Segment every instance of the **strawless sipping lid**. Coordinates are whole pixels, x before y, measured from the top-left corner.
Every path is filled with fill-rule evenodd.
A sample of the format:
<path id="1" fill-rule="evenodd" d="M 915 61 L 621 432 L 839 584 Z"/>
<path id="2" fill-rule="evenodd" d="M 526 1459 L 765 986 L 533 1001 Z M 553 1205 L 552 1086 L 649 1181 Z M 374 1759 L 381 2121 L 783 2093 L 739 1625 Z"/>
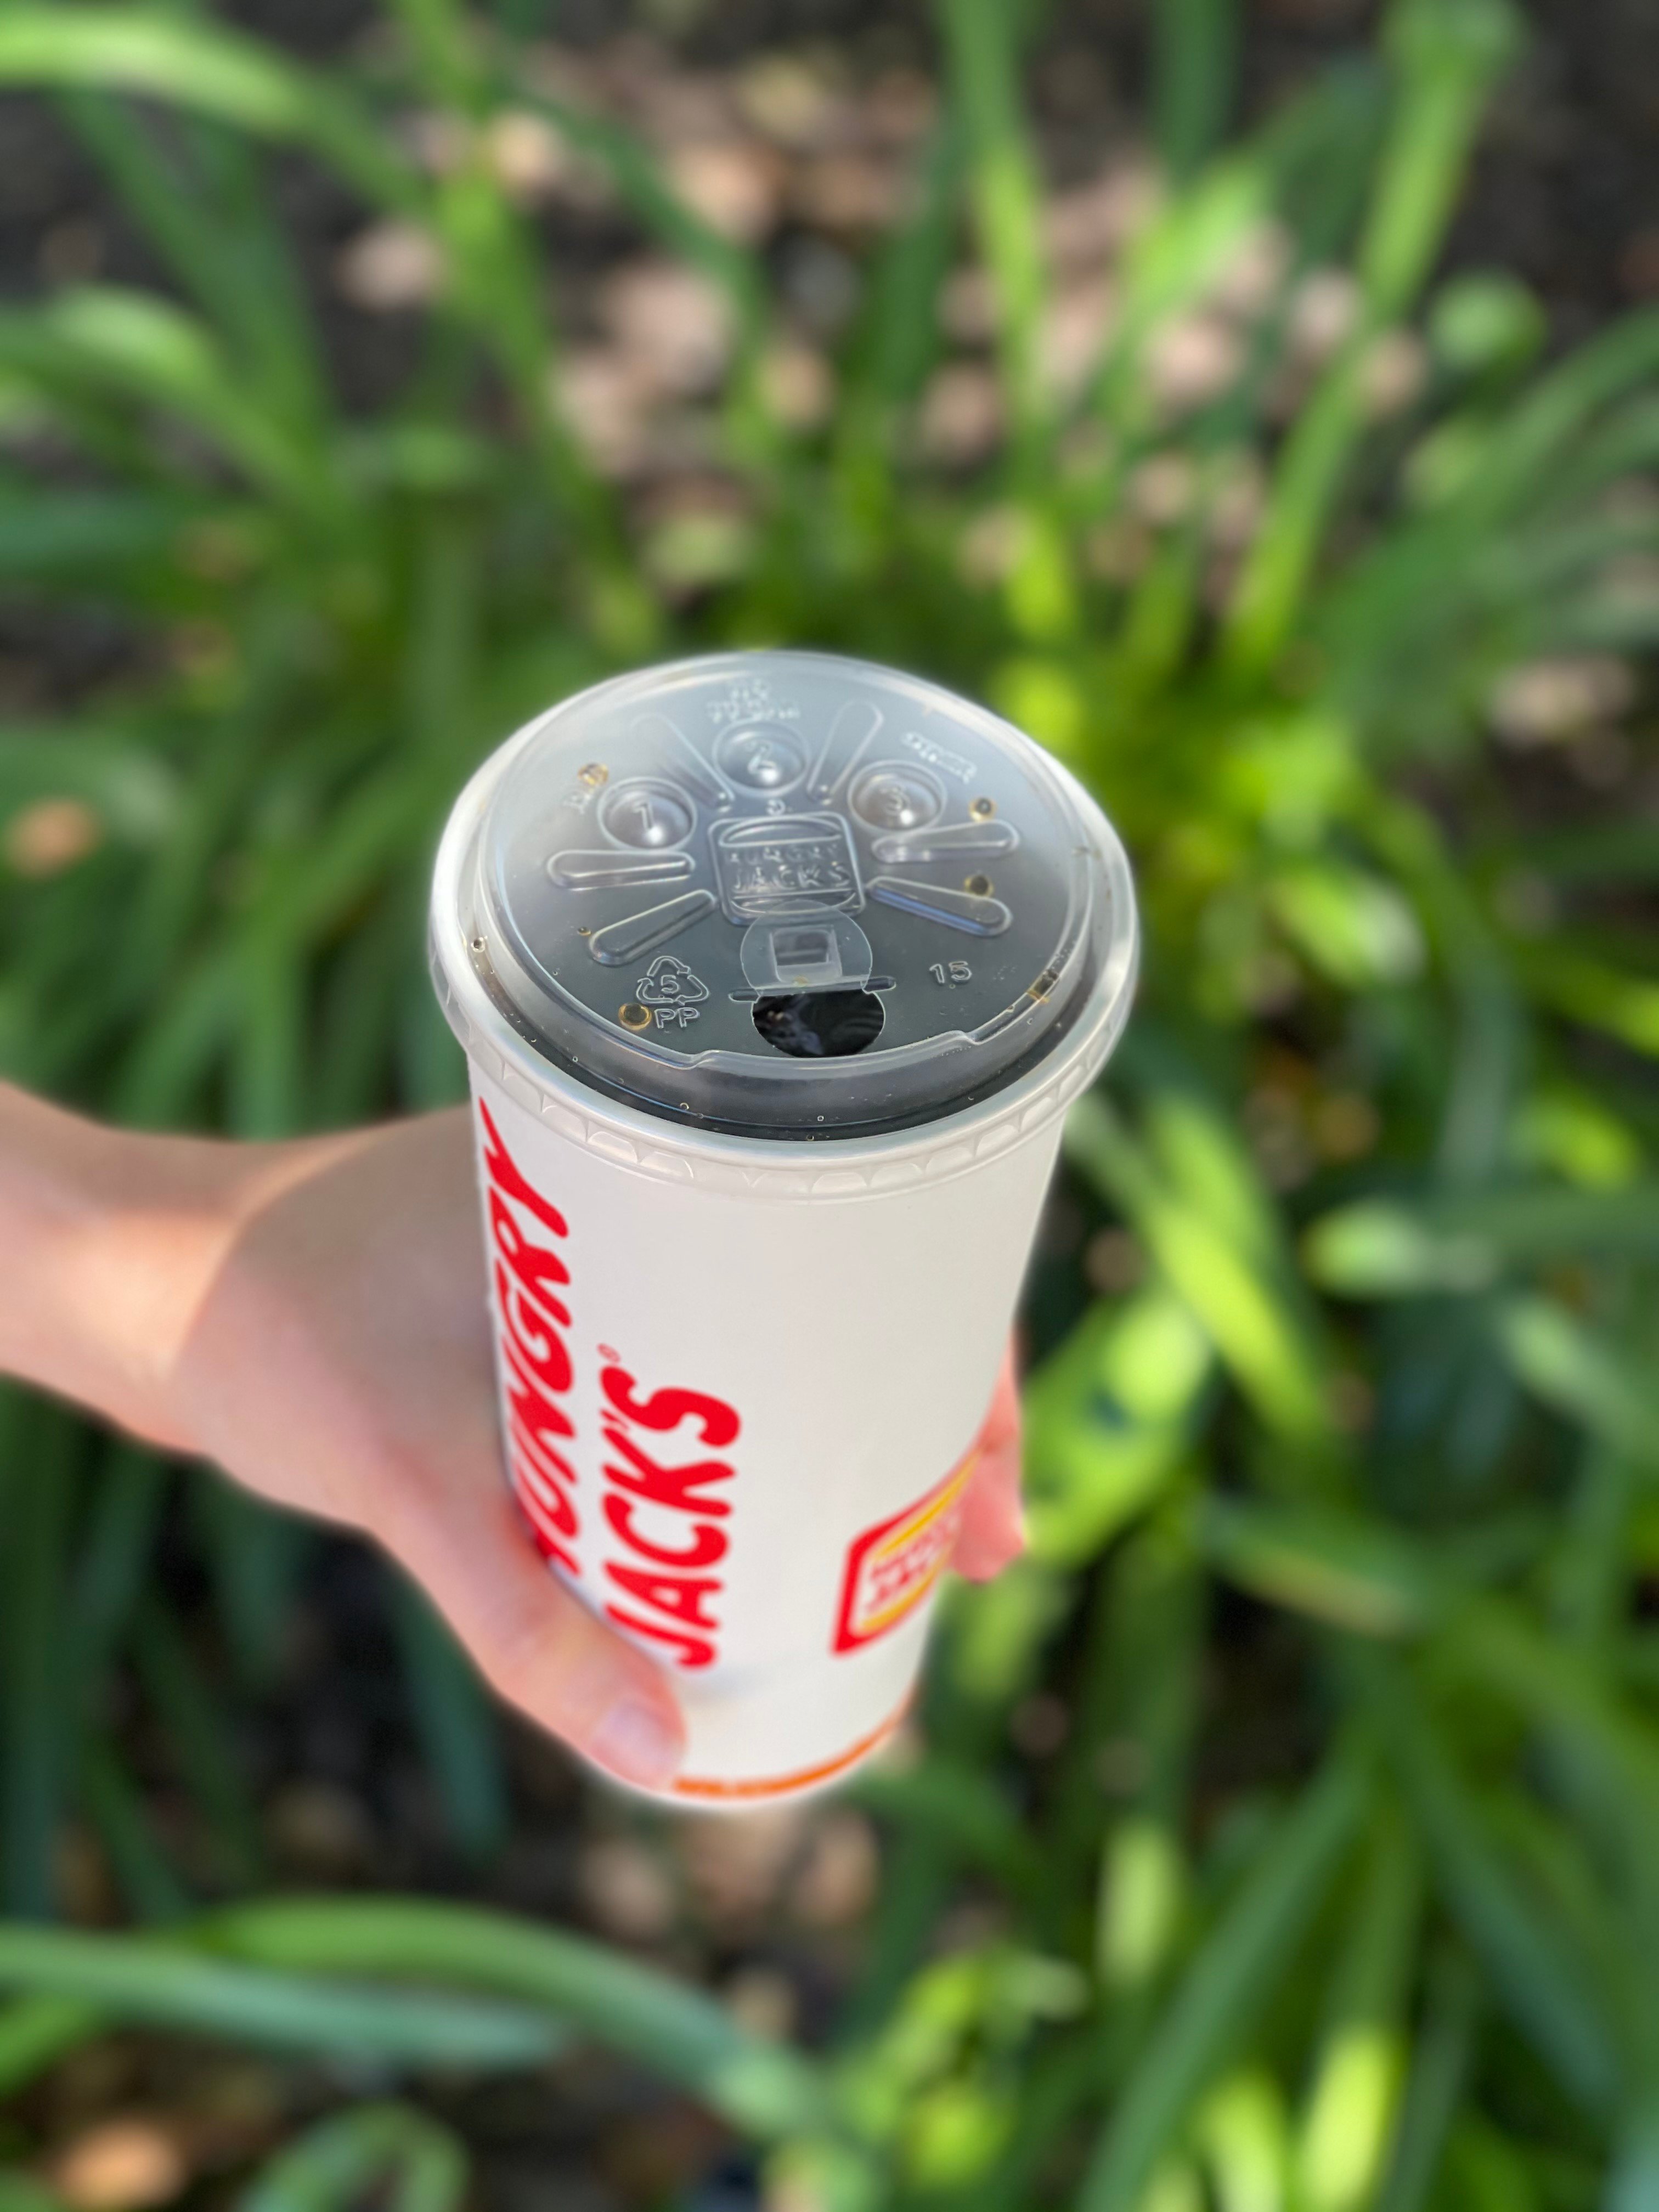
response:
<path id="1" fill-rule="evenodd" d="M 496 1008 L 546 1060 L 587 1086 L 671 1120 L 754 1136 L 793 1139 L 864 1136 L 933 1121 L 1005 1087 L 1129 992 L 1136 926 L 1127 861 L 1104 818 L 1034 743 L 1001 720 L 923 680 L 859 661 L 805 653 L 757 651 L 677 663 L 602 683 L 549 711 L 503 750 L 460 876 L 453 927 Z"/>

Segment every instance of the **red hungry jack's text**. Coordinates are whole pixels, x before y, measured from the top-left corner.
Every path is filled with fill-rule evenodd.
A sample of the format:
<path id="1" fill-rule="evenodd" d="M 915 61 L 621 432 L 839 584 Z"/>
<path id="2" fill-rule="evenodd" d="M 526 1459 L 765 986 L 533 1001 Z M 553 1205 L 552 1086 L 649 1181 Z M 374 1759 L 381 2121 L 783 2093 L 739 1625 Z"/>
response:
<path id="1" fill-rule="evenodd" d="M 707 1667 L 717 1656 L 720 1620 L 712 1608 L 724 1582 L 715 1571 L 729 1549 L 730 1502 L 719 1487 L 732 1481 L 735 1466 L 722 1454 L 738 1437 L 739 1418 L 727 1402 L 701 1391 L 665 1387 L 641 1399 L 632 1375 L 614 1362 L 600 1370 L 603 1431 L 611 1455 L 605 1463 L 604 1516 L 626 1556 L 606 1559 L 604 1576 L 626 1604 L 608 1595 L 604 1611 L 616 1623 L 662 1644 L 684 1668 Z M 677 1516 L 666 1531 L 641 1505 Z M 696 1437 L 681 1437 L 686 1423 L 695 1426 Z"/>
<path id="2" fill-rule="evenodd" d="M 574 1376 L 568 1343 L 572 1317 L 561 1293 L 569 1283 L 569 1272 L 556 1249 L 537 1239 L 523 1218 L 562 1243 L 569 1234 L 563 1217 L 526 1180 L 509 1154 L 487 1106 L 479 1100 L 493 1274 L 499 1321 L 507 1448 L 513 1487 L 544 1557 L 577 1578 L 580 1571 L 573 1547 L 580 1531 L 576 1471 L 567 1449 L 575 1436 L 567 1405 Z"/>
<path id="3" fill-rule="evenodd" d="M 599 1376 L 604 1489 L 599 1505 L 610 1536 L 601 1569 L 603 1611 L 619 1626 L 654 1642 L 684 1668 L 706 1668 L 717 1657 L 720 1623 L 714 1604 L 725 1585 L 719 1570 L 730 1548 L 728 1486 L 736 1470 L 727 1453 L 739 1434 L 739 1416 L 726 1401 L 704 1392 L 670 1386 L 642 1395 L 634 1376 L 607 1348 Z M 580 1530 L 574 1428 L 568 1403 L 574 1381 L 568 1267 L 548 1237 L 562 1243 L 569 1234 L 564 1217 L 522 1176 L 486 1105 L 479 1100 L 494 1283 L 499 1317 L 507 1452 L 513 1486 L 540 1552 L 571 1577 L 583 1579 L 574 1547 Z"/>

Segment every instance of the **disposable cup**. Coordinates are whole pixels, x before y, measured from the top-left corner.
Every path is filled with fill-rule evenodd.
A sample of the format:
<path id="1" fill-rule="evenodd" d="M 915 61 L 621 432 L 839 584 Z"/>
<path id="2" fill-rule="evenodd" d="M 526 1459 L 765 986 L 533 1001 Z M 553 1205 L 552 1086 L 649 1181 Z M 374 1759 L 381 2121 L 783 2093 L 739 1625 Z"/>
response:
<path id="1" fill-rule="evenodd" d="M 1054 760 L 1005 721 L 918 678 L 823 654 L 750 652 L 683 662 L 611 680 L 550 709 L 492 754 L 457 799 L 435 868 L 430 945 L 437 993 L 469 1057 L 507 1470 L 532 1540 L 575 1595 L 668 1668 L 689 1728 L 685 1761 L 665 1796 L 682 1804 L 744 1807 L 823 1787 L 847 1773 L 893 1733 L 911 1696 L 1069 1102 L 1094 1079 L 1122 1026 L 1133 987 L 1137 921 L 1123 848 L 1097 805 Z"/>

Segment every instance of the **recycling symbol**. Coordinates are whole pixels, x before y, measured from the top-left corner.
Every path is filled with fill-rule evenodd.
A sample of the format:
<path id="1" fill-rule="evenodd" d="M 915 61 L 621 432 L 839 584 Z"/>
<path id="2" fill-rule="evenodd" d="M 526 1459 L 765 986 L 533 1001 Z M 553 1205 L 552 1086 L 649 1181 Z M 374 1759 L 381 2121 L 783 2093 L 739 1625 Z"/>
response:
<path id="1" fill-rule="evenodd" d="M 679 958 L 667 954 L 659 956 L 635 986 L 635 998 L 640 1005 L 653 1010 L 658 1027 L 683 1026 L 698 1018 L 697 1006 L 709 996 L 708 986 Z"/>

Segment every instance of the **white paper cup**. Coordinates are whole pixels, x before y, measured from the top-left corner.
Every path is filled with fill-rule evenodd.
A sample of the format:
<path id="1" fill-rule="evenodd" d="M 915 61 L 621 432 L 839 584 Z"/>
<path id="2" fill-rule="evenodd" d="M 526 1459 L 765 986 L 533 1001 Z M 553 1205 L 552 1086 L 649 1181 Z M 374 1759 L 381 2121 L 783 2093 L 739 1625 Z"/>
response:
<path id="1" fill-rule="evenodd" d="M 555 1574 L 670 1671 L 690 1735 L 672 1802 L 738 1808 L 828 1785 L 891 1734 L 909 1698 L 1068 1103 L 1094 1077 L 1123 1024 L 1137 940 L 1127 863 L 1104 817 L 1077 784 L 1007 725 L 917 680 L 825 656 L 768 653 L 683 663 L 599 687 L 528 726 L 486 762 L 457 802 L 438 857 L 431 920 L 434 982 L 470 1060 L 507 1468 L 528 1528 Z"/>

